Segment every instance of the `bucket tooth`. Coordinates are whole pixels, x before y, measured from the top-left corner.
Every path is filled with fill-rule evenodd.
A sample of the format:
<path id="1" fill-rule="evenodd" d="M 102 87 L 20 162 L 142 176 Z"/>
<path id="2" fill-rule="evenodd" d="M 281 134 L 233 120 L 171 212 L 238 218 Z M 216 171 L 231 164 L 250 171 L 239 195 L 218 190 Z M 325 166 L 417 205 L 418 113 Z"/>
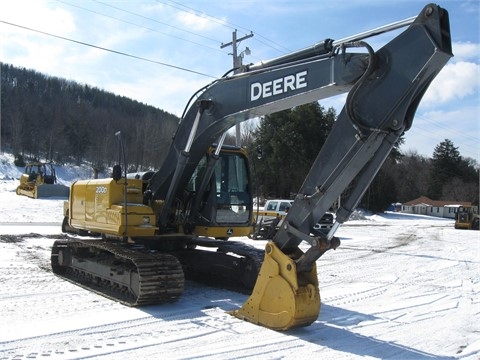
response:
<path id="1" fill-rule="evenodd" d="M 253 291 L 246 303 L 239 309 L 232 312 L 235 317 L 276 330 L 286 330 L 291 328 L 309 325 L 317 319 L 320 311 L 320 298 L 316 266 L 314 265 L 310 271 L 305 273 L 297 273 L 295 261 L 280 250 L 272 241 L 266 245 L 265 258 L 261 268 Z"/>

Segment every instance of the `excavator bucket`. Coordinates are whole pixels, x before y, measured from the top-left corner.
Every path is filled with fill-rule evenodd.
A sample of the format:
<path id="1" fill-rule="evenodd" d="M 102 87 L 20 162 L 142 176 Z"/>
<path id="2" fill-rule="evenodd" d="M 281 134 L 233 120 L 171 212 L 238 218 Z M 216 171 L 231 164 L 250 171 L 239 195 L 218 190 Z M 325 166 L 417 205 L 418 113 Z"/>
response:
<path id="1" fill-rule="evenodd" d="M 253 291 L 246 303 L 239 309 L 232 312 L 235 317 L 276 330 L 285 330 L 296 327 L 307 326 L 317 319 L 320 311 L 320 298 L 316 266 L 314 265 L 309 273 L 297 273 L 296 264 L 294 260 L 282 252 L 272 241 L 266 245 L 264 262 L 261 268 Z"/>

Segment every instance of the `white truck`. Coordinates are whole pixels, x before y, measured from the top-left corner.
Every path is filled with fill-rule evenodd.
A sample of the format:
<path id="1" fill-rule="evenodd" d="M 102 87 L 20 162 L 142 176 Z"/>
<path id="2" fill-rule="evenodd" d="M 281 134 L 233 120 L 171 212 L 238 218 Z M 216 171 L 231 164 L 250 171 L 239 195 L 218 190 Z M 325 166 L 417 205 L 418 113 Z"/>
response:
<path id="1" fill-rule="evenodd" d="M 267 212 L 273 212 L 277 214 L 278 215 L 285 216 L 292 205 L 293 204 L 293 200 L 280 199 L 276 199 L 274 200 L 267 200 L 264 207 L 264 211 Z"/>
<path id="2" fill-rule="evenodd" d="M 294 200 L 284 199 L 273 199 L 266 201 L 263 211 L 258 211 L 256 218 L 256 224 L 254 233 L 252 237 L 255 239 L 266 239 L 271 238 L 281 225 L 288 211 L 293 204 Z M 326 212 L 322 217 L 319 222 L 314 225 L 312 232 L 317 232 L 328 233 L 332 227 L 334 222 L 334 214 Z"/>

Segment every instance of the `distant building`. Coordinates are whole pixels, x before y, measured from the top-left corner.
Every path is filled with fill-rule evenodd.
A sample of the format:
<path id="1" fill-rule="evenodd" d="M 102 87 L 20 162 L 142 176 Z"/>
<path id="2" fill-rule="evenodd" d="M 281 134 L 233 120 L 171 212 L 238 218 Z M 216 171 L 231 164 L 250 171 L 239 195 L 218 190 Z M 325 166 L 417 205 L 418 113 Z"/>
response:
<path id="1" fill-rule="evenodd" d="M 426 215 L 447 218 L 454 218 L 459 206 L 468 206 L 472 204 L 470 202 L 452 201 L 437 200 L 433 200 L 425 196 L 422 196 L 418 198 L 402 204 L 401 212 L 406 213 Z"/>

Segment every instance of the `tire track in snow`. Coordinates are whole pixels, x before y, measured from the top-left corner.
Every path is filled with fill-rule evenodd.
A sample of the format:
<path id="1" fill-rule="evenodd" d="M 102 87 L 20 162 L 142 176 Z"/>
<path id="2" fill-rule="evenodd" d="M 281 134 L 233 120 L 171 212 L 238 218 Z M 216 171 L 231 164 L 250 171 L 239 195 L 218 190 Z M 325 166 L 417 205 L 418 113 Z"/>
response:
<path id="1" fill-rule="evenodd" d="M 223 331 L 228 325 L 224 322 L 214 324 L 210 318 L 198 318 L 199 314 L 198 309 L 187 311 L 172 311 L 168 313 L 162 313 L 162 318 L 156 318 L 149 315 L 136 319 L 109 323 L 107 324 L 39 335 L 16 340 L 0 342 L 1 354 L 9 358 L 25 356 L 31 358 L 38 356 L 48 356 L 73 354 L 77 357 L 86 357 L 101 353 L 115 353 L 133 348 L 139 348 L 139 344 L 155 344 L 179 341 L 209 335 L 219 330 L 219 324 L 223 325 Z M 169 322 L 174 323 L 174 327 L 167 326 Z M 71 338 L 76 339 L 75 343 L 71 343 Z"/>

